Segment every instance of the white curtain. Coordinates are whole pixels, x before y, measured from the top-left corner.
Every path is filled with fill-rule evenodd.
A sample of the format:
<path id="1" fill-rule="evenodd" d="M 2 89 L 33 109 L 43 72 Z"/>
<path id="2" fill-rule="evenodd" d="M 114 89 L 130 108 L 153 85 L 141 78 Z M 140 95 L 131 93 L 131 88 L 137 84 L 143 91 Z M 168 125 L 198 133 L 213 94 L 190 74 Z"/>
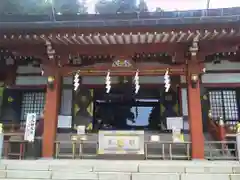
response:
<path id="1" fill-rule="evenodd" d="M 72 89 L 63 89 L 62 91 L 61 102 L 60 115 L 62 115 L 71 116 L 72 114 Z"/>

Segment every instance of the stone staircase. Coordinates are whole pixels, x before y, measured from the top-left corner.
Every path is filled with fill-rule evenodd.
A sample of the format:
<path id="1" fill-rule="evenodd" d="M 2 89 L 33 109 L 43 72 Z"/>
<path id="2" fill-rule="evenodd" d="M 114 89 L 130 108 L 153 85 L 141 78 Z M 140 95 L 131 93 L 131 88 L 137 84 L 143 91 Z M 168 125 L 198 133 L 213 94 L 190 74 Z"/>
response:
<path id="1" fill-rule="evenodd" d="M 240 180 L 240 166 L 239 162 L 229 161 L 218 161 L 214 162 L 204 161 L 122 161 L 100 160 L 34 160 L 30 161 L 24 160 L 1 160 L 0 167 L 0 179 L 7 180 L 59 180 L 149 180 L 147 179 L 156 180 L 211 180 L 215 179 L 222 180 Z"/>

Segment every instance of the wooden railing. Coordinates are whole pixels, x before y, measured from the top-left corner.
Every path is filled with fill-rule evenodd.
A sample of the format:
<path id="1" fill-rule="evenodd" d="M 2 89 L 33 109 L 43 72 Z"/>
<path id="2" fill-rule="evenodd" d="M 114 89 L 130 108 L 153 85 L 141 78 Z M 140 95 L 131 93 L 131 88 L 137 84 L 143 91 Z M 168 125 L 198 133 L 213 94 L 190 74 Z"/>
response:
<path id="1" fill-rule="evenodd" d="M 150 159 L 163 160 L 191 160 L 191 142 L 188 141 L 184 142 L 178 142 L 178 143 L 170 141 L 166 141 L 152 142 L 148 141 L 144 143 L 145 150 L 144 148 L 144 153 L 143 158 L 146 160 Z M 70 141 L 55 141 L 56 147 L 55 159 L 88 159 L 90 158 L 95 159 L 101 159 L 101 155 L 98 154 L 98 141 L 74 141 L 68 140 Z M 205 141 L 205 147 L 204 149 L 205 159 L 210 160 L 238 160 L 237 145 L 236 141 Z M 110 156 L 106 155 L 104 159 L 112 158 L 111 154 Z M 231 144 L 231 148 L 225 148 L 230 144 Z M 119 156 L 114 155 L 116 160 Z M 123 159 L 121 155 L 119 158 Z"/>
<path id="2" fill-rule="evenodd" d="M 158 142 L 145 142 L 145 146 L 143 158 L 147 160 L 147 159 L 170 160 L 191 160 L 191 142 L 180 142 L 178 143 L 170 141 L 162 141 Z M 98 154 L 98 141 L 74 141 L 70 140 L 68 141 L 56 141 L 55 144 L 56 150 L 54 158 L 59 159 L 101 159 L 101 155 Z M 37 159 L 42 157 L 38 154 L 39 148 L 35 143 L 31 143 L 21 140 L 17 140 L 13 141 L 4 141 L 4 148 L 3 157 L 6 159 Z M 210 160 L 237 160 L 238 158 L 236 141 L 205 141 L 205 159 Z M 226 148 L 227 144 L 231 144 L 230 148 Z M 104 156 L 104 159 L 108 158 L 108 156 Z M 114 156 L 116 158 L 118 157 Z"/>

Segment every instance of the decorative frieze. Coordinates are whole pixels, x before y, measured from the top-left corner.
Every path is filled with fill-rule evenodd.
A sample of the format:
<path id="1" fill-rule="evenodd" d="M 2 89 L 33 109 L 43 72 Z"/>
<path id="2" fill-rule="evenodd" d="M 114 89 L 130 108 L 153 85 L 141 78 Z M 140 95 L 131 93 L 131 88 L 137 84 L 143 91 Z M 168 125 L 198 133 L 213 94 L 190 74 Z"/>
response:
<path id="1" fill-rule="evenodd" d="M 49 45 L 50 43 L 57 44 L 72 45 L 70 44 L 89 45 L 110 45 L 110 44 L 114 45 L 119 44 L 119 45 L 124 44 L 139 44 L 162 43 L 169 43 L 188 42 L 197 40 L 201 41 L 202 40 L 212 40 L 216 39 L 229 38 L 240 35 L 239 29 L 215 29 L 211 31 L 207 30 L 194 30 L 188 29 L 190 30 L 181 31 L 183 30 L 175 31 L 142 32 L 116 33 L 99 33 L 99 32 L 87 34 L 75 33 L 70 34 L 68 33 L 62 34 L 58 33 L 40 34 L 9 34 L 5 34 L 0 38 L 4 41 L 20 41 L 24 42 L 28 41 L 34 41 L 39 42 L 41 41 Z"/>

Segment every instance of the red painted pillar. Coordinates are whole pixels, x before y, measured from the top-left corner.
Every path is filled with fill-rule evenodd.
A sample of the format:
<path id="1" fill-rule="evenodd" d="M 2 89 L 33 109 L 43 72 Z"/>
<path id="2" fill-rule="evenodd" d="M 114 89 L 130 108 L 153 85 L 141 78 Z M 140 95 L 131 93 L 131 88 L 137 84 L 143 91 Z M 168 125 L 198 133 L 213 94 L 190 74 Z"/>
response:
<path id="1" fill-rule="evenodd" d="M 6 77 L 4 82 L 6 86 L 10 86 L 15 85 L 16 78 L 17 72 L 16 74 L 17 68 L 18 67 L 13 67 L 8 69 L 10 70 L 8 71 L 7 72 Z"/>
<path id="2" fill-rule="evenodd" d="M 45 110 L 44 117 L 44 130 L 43 134 L 42 151 L 42 156 L 45 158 L 49 158 L 53 157 L 55 149 L 55 142 L 57 130 L 58 114 L 59 109 L 60 97 L 61 82 L 61 78 L 59 74 L 55 74 L 54 78 L 55 78 L 54 82 L 54 86 L 52 89 L 48 87 L 47 89 L 46 98 Z"/>
<path id="3" fill-rule="evenodd" d="M 197 63 L 194 64 L 188 64 L 187 85 L 188 83 L 188 114 L 189 120 L 190 132 L 192 144 L 192 159 L 204 159 L 204 136 L 203 131 L 202 112 L 201 104 L 200 91 L 200 87 L 199 80 L 196 82 L 195 87 L 192 85 L 191 76 L 195 74 L 199 76 L 199 71 L 196 70 L 200 68 L 199 67 Z"/>

